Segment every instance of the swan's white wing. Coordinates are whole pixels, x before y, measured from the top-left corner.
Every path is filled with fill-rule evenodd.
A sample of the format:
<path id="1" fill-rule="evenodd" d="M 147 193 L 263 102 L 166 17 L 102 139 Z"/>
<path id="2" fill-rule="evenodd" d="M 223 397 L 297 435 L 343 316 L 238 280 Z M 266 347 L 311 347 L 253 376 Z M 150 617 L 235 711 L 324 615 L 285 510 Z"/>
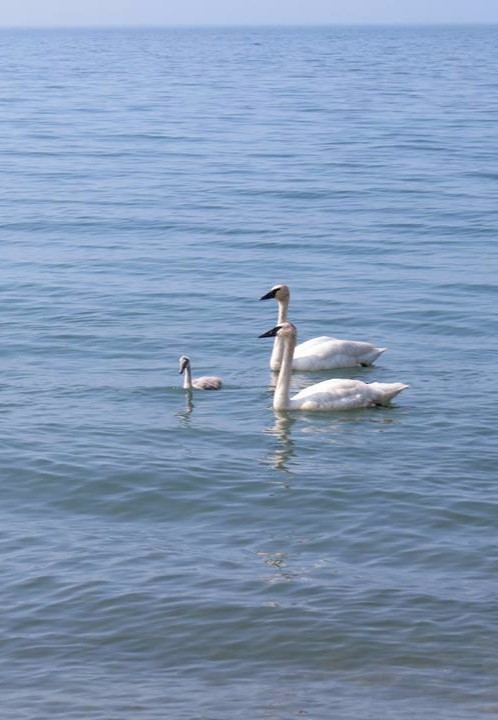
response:
<path id="1" fill-rule="evenodd" d="M 338 339 L 330 336 L 317 336 L 319 337 L 312 338 L 303 342 L 298 344 L 295 349 L 296 351 L 298 348 L 302 351 L 310 349 L 316 345 L 330 341 L 335 341 Z"/>
<path id="2" fill-rule="evenodd" d="M 374 396 L 369 385 L 361 381 L 345 379 L 331 379 L 313 385 L 302 390 L 291 398 L 290 409 L 313 410 L 346 410 L 371 406 L 376 404 Z"/>
<path id="3" fill-rule="evenodd" d="M 388 404 L 391 399 L 409 386 L 402 383 L 374 383 L 368 384 L 358 380 L 340 379 L 331 379 L 313 385 L 302 390 L 291 398 L 289 410 L 296 409 L 314 411 L 346 410 L 369 407 L 382 404 Z"/>
<path id="4" fill-rule="evenodd" d="M 370 343 L 359 341 L 342 340 L 324 336 L 315 340 L 311 340 L 296 346 L 293 359 L 293 370 L 324 370 L 345 367 L 352 367 L 372 364 L 386 348 L 378 348 Z"/>

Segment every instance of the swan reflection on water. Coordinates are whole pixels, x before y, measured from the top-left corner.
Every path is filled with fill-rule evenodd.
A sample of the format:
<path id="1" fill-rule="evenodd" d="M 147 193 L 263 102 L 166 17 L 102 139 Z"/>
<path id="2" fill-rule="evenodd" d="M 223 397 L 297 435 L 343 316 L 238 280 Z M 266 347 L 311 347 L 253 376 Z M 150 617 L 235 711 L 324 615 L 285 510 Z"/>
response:
<path id="1" fill-rule="evenodd" d="M 375 425 L 377 433 L 387 431 L 390 426 L 396 426 L 400 420 L 394 415 L 387 415 L 384 408 L 377 413 L 361 409 L 328 415 L 324 414 L 308 413 L 297 416 L 291 413 L 275 411 L 274 415 L 275 421 L 274 425 L 266 429 L 265 433 L 274 437 L 277 444 L 273 445 L 266 457 L 266 462 L 276 470 L 283 471 L 289 475 L 297 474 L 300 464 L 298 439 L 303 436 L 318 435 L 323 436 L 323 442 L 330 446 L 343 447 L 352 446 L 351 432 L 354 432 L 354 427 L 359 425 L 363 426 L 366 422 Z M 307 446 L 308 441 L 304 440 Z"/>
<path id="2" fill-rule="evenodd" d="M 267 434 L 272 435 L 278 440 L 278 447 L 268 455 L 268 461 L 275 469 L 285 471 L 286 473 L 293 474 L 289 467 L 295 452 L 295 443 L 291 436 L 291 429 L 297 419 L 286 413 L 275 413 L 275 424 L 266 430 Z"/>
<path id="3" fill-rule="evenodd" d="M 176 414 L 180 421 L 180 424 L 184 427 L 190 427 L 190 416 L 195 406 L 192 399 L 193 395 L 192 390 L 187 390 L 185 393 L 185 409 L 179 410 Z"/>

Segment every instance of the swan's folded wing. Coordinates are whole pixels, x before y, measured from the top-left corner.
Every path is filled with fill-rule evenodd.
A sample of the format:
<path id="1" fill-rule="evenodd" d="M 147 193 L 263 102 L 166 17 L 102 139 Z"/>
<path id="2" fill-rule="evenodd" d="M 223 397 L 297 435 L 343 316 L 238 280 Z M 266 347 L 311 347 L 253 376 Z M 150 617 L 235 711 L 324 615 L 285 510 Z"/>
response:
<path id="1" fill-rule="evenodd" d="M 222 382 L 221 378 L 214 376 L 204 376 L 197 378 L 193 381 L 193 385 L 199 389 L 210 390 L 216 390 L 222 388 Z"/>
<path id="2" fill-rule="evenodd" d="M 310 339 L 298 344 L 295 349 L 295 352 L 299 350 L 303 352 L 308 350 L 312 348 L 317 345 L 331 341 L 335 341 L 338 339 L 331 336 L 319 336 Z"/>
<path id="3" fill-rule="evenodd" d="M 302 390 L 290 399 L 290 409 L 297 409 L 314 411 L 345 410 L 372 406 L 376 403 L 369 385 L 360 381 L 345 379 L 331 379 L 313 385 Z"/>
<path id="4" fill-rule="evenodd" d="M 308 342 L 297 346 L 294 351 L 293 368 L 299 370 L 321 370 L 372 364 L 386 348 L 378 348 L 370 343 L 361 341 L 342 340 L 325 336 L 322 342 Z"/>

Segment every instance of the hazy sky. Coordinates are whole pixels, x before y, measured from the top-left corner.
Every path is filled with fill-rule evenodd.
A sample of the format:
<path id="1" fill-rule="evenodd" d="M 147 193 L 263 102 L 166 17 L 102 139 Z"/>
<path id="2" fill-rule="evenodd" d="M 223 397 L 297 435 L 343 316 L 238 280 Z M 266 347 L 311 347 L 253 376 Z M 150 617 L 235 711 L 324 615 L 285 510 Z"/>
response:
<path id="1" fill-rule="evenodd" d="M 4 0 L 0 5 L 0 26 L 154 25 L 261 24 L 323 24 L 346 23 L 454 23 L 469 22 L 498 23 L 498 0 Z"/>

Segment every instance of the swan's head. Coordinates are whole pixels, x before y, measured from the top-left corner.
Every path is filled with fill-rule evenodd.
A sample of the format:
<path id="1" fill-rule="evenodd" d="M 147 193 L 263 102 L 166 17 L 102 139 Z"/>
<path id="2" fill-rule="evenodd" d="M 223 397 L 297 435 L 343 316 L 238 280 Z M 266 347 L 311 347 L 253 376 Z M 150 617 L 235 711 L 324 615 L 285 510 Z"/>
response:
<path id="1" fill-rule="evenodd" d="M 183 374 L 186 369 L 186 368 L 190 366 L 190 359 L 186 356 L 181 356 L 179 360 L 180 369 L 179 370 L 179 374 Z"/>
<path id="2" fill-rule="evenodd" d="M 297 333 L 296 327 L 293 323 L 289 322 L 285 322 L 277 325 L 275 327 L 268 331 L 260 335 L 259 338 L 272 337 L 278 336 L 279 337 L 296 337 Z"/>
<path id="3" fill-rule="evenodd" d="M 288 300 L 290 296 L 290 291 L 288 286 L 284 284 L 279 284 L 274 286 L 271 290 L 261 297 L 260 300 L 275 299 L 283 301 Z"/>

